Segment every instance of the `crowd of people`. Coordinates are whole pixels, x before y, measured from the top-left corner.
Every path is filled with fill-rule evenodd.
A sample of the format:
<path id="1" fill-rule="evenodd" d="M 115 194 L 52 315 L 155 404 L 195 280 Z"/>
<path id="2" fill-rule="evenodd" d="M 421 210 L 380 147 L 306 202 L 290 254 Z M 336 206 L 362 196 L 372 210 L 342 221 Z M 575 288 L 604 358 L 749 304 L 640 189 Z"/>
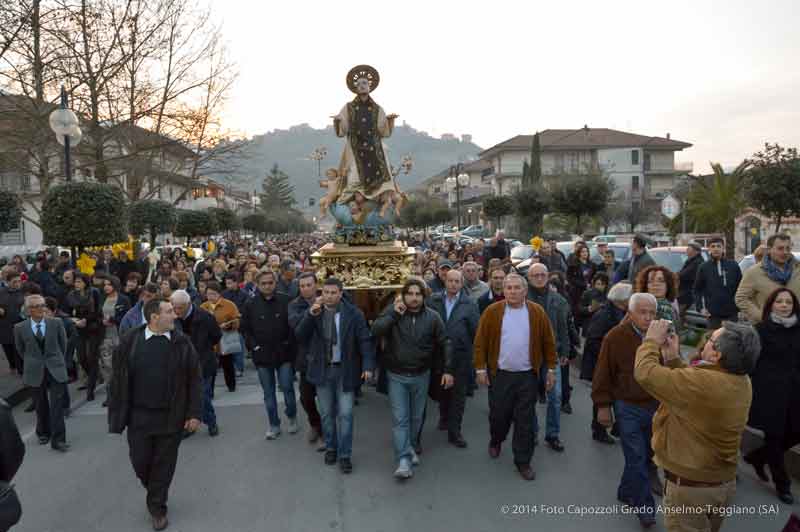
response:
<path id="1" fill-rule="evenodd" d="M 655 525 L 655 494 L 667 508 L 728 506 L 735 491 L 739 446 L 746 423 L 765 431 L 764 445 L 743 457 L 763 481 L 772 481 L 782 502 L 794 502 L 782 452 L 800 441 L 800 364 L 796 363 L 800 339 L 800 263 L 793 258 L 789 236 L 773 235 L 760 262 L 742 274 L 736 262 L 725 257 L 721 239 L 709 242 L 709 260 L 703 261 L 701 246 L 690 243 L 686 266 L 678 274 L 654 263 L 641 236 L 633 239 L 631 260 L 619 263 L 603 245 L 594 261 L 585 242 L 576 242 L 573 253 L 564 257 L 551 241 L 543 243 L 524 277 L 510 263 L 510 246 L 501 232 L 492 239 L 465 244 L 425 239 L 408 242 L 417 248 L 413 274 L 376 316 L 365 316 L 338 278 L 318 279 L 309 256 L 325 242 L 321 236 L 281 237 L 262 243 L 235 241 L 206 242 L 202 260 L 178 248 L 157 258 L 146 252 L 135 259 L 105 251 L 99 255 L 92 275 L 78 271 L 68 255 L 39 257 L 30 272 L 24 261 L 14 260 L 0 271 L 0 341 L 9 364 L 35 392 L 30 408 L 36 409 L 38 442 L 63 453 L 69 450 L 64 419 L 71 410 L 67 382 L 80 380 L 88 401 L 94 401 L 100 382 L 105 384 L 110 432 L 126 431 L 132 464 L 147 493 L 147 506 L 157 531 L 167 527 L 167 497 L 181 441 L 205 425 L 212 438 L 221 433 L 213 402 L 217 370 L 232 393 L 251 359 L 263 390 L 267 441 L 299 431 L 296 379 L 300 404 L 308 419 L 307 441 L 344 474 L 353 472 L 354 407 L 366 382 L 389 395 L 396 479 L 409 480 L 421 463 L 423 430 L 431 398 L 438 403 L 438 427 L 455 449 L 469 446 L 461 430 L 466 406 L 478 386 L 489 386 L 489 457 L 497 459 L 513 425 L 511 453 L 520 478 L 534 480 L 533 455 L 541 434 L 536 404 L 544 405 L 543 442 L 554 453 L 567 451 L 561 436 L 561 416 L 572 414 L 570 366 L 580 356 L 580 378 L 592 382 L 591 440 L 611 446 L 619 441 L 626 461 L 616 498 L 631 506 L 644 529 Z M 679 340 L 686 310 L 694 305 L 706 314 L 710 329 L 693 356 L 682 355 Z M 718 530 L 725 512 L 674 512 L 664 514 L 668 530 Z M 284 396 L 283 416 L 278 408 L 277 391 Z"/>

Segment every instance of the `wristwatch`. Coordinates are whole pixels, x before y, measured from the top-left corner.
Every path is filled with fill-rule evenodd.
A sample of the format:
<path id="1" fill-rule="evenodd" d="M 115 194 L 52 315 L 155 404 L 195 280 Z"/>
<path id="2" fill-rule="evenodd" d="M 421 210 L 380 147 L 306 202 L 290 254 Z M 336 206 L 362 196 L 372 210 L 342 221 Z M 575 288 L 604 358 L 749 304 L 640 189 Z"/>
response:
<path id="1" fill-rule="evenodd" d="M 555 373 L 555 369 L 548 369 L 548 373 Z"/>

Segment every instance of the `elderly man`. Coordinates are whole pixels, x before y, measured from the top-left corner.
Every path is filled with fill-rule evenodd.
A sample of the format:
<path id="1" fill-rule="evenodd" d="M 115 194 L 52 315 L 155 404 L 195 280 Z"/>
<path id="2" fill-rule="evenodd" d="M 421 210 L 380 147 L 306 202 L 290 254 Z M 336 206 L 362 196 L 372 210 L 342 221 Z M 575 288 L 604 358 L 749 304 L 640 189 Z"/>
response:
<path id="1" fill-rule="evenodd" d="M 479 265 L 471 260 L 463 264 L 462 268 L 464 280 L 464 289 L 471 300 L 476 303 L 483 295 L 489 291 L 489 286 L 484 282 L 479 279 Z"/>
<path id="2" fill-rule="evenodd" d="M 70 448 L 66 441 L 66 432 L 64 420 L 64 409 L 68 379 L 64 357 L 67 347 L 67 339 L 65 329 L 60 319 L 45 317 L 46 307 L 44 298 L 40 295 L 28 295 L 25 300 L 25 310 L 29 318 L 15 325 L 13 332 L 16 350 L 24 360 L 23 383 L 35 389 L 36 432 L 40 446 L 51 442 L 52 449 L 65 453 Z"/>
<path id="3" fill-rule="evenodd" d="M 212 402 L 213 396 L 214 380 L 217 370 L 217 358 L 214 348 L 220 341 L 222 337 L 222 332 L 213 315 L 192 303 L 189 294 L 183 290 L 176 290 L 172 295 L 170 300 L 177 318 L 174 322 L 175 326 L 189 337 L 198 357 L 203 381 L 202 420 L 208 427 L 209 435 L 214 437 L 220 434 L 215 411 Z M 192 435 L 195 431 L 185 431 L 184 437 Z M 145 314 L 147 314 L 147 305 L 145 305 Z"/>
<path id="4" fill-rule="evenodd" d="M 479 310 L 481 315 L 492 304 L 504 300 L 503 290 L 503 286 L 506 274 L 505 270 L 501 267 L 496 267 L 491 270 L 489 276 L 489 285 L 490 289 L 482 296 L 479 298 L 478 303 Z"/>
<path id="5" fill-rule="evenodd" d="M 632 286 L 627 283 L 617 283 L 608 291 L 607 300 L 599 310 L 592 316 L 586 329 L 586 339 L 582 356 L 580 379 L 592 381 L 595 368 L 603 340 L 611 329 L 618 325 L 626 315 L 628 308 L 628 302 L 632 292 Z M 615 440 L 609 435 L 605 427 L 597 422 L 597 405 L 594 403 L 591 427 L 593 440 L 607 444 L 614 444 Z"/>
<path id="6" fill-rule="evenodd" d="M 444 291 L 446 286 L 447 273 L 453 269 L 452 263 L 448 260 L 442 260 L 438 265 L 437 277 L 432 280 L 428 285 L 431 295 Z"/>
<path id="7" fill-rule="evenodd" d="M 597 419 L 600 424 L 607 427 L 611 425 L 611 406 L 613 405 L 619 427 L 625 462 L 624 470 L 617 493 L 617 500 L 633 507 L 642 527 L 649 528 L 655 524 L 655 502 L 651 491 L 650 442 L 653 416 L 658 405 L 657 400 L 636 382 L 633 375 L 636 352 L 656 315 L 657 301 L 651 294 L 637 293 L 631 296 L 628 307 L 628 318 L 610 330 L 603 341 L 592 381 L 592 399 L 598 409 Z M 681 449 L 685 450 L 687 446 L 681 445 Z"/>
<path id="8" fill-rule="evenodd" d="M 524 480 L 531 481 L 535 479 L 535 473 L 530 464 L 534 451 L 532 425 L 538 387 L 538 372 L 545 367 L 547 372 L 547 390 L 551 390 L 555 383 L 557 362 L 554 337 L 550 322 L 545 312 L 540 306 L 526 300 L 526 281 L 520 275 L 513 273 L 507 276 L 504 283 L 505 300 L 489 306 L 481 317 L 474 345 L 474 364 L 479 385 L 487 385 L 491 381 L 489 393 L 490 409 L 489 415 L 490 429 L 489 456 L 493 458 L 499 457 L 502 443 L 506 438 L 513 421 L 514 427 L 512 446 L 515 464 L 520 475 Z"/>
<path id="9" fill-rule="evenodd" d="M 548 271 L 546 265 L 537 263 L 532 265 L 528 272 L 529 287 L 527 297 L 531 301 L 541 306 L 545 311 L 555 337 L 556 351 L 561 367 L 569 364 L 570 342 L 568 323 L 570 310 L 567 300 L 556 292 L 550 289 L 548 278 Z M 553 388 L 547 392 L 545 401 L 547 406 L 545 440 L 549 447 L 557 452 L 563 452 L 565 448 L 560 438 L 560 418 L 562 398 L 562 370 L 556 372 Z M 533 428 L 534 436 L 534 446 L 537 442 L 539 425 L 538 419 L 534 410 Z M 539 375 L 540 382 L 546 368 L 542 367 Z"/>
<path id="10" fill-rule="evenodd" d="M 448 430 L 448 442 L 459 448 L 466 448 L 467 444 L 462 435 L 461 427 L 464 413 L 467 389 L 470 382 L 473 342 L 480 317 L 478 306 L 468 295 L 461 272 L 453 270 L 448 273 L 446 291 L 431 296 L 428 306 L 439 314 L 445 326 L 446 334 L 450 341 L 453 361 L 453 370 L 454 383 L 452 387 L 443 391 L 439 403 L 440 411 L 439 430 Z"/>
<path id="11" fill-rule="evenodd" d="M 736 474 L 741 436 L 747 421 L 752 398 L 751 382 L 748 375 L 755 367 L 760 351 L 760 340 L 753 327 L 727 322 L 714 332 L 704 346 L 697 363 L 688 366 L 681 360 L 679 337 L 670 330 L 672 323 L 659 319 L 650 325 L 643 343 L 636 353 L 634 377 L 641 387 L 661 402 L 653 420 L 652 442 L 656 463 L 664 468 L 666 483 L 664 502 L 665 524 L 668 531 L 701 530 L 719 531 L 736 490 Z M 686 512 L 686 508 L 701 509 L 705 511 Z"/>
<path id="12" fill-rule="evenodd" d="M 269 269 L 277 274 L 279 272 L 281 259 L 279 255 L 271 254 L 268 258 L 268 262 L 267 264 Z"/>
<path id="13" fill-rule="evenodd" d="M 298 297 L 299 291 L 298 281 L 296 279 L 296 273 L 297 267 L 295 261 L 291 259 L 284 259 L 280 264 L 279 278 L 276 288 L 277 293 L 282 293 L 288 297 L 289 301 L 291 301 Z"/>
<path id="14" fill-rule="evenodd" d="M 761 321 L 763 307 L 770 294 L 780 287 L 789 288 L 796 296 L 800 298 L 800 261 L 796 260 L 793 255 L 791 237 L 785 234 L 774 234 L 767 240 L 768 252 L 761 263 L 749 268 L 744 274 L 735 296 L 735 303 L 751 323 L 757 323 Z"/>

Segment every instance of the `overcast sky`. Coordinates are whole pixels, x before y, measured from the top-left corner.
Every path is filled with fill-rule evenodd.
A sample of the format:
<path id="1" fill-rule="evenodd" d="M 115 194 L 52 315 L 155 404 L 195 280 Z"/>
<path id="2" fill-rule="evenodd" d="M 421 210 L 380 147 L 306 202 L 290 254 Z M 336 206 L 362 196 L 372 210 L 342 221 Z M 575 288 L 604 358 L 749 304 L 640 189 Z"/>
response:
<path id="1" fill-rule="evenodd" d="M 734 165 L 769 141 L 800 146 L 800 6 L 796 0 L 705 0 L 658 2 L 624 1 L 504 1 L 441 0 L 367 1 L 301 1 L 211 0 L 241 74 L 225 115 L 227 126 L 251 135 L 306 122 L 321 128 L 352 96 L 343 83 L 349 68 L 365 62 L 379 69 L 382 83 L 372 97 L 389 113 L 397 113 L 413 127 L 436 135 L 469 133 L 484 149 L 515 135 L 551 128 L 607 127 L 648 135 L 666 135 L 695 145 L 677 156 L 679 161 L 694 161 L 695 173 L 708 171 L 708 160 Z"/>

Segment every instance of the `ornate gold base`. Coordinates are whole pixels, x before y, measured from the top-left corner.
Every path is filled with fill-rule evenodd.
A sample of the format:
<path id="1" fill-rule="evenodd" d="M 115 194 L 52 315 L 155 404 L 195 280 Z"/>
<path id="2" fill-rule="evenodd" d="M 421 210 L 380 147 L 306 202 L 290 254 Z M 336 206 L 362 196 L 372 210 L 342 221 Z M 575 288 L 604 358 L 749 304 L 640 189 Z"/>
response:
<path id="1" fill-rule="evenodd" d="M 383 289 L 400 288 L 412 272 L 415 250 L 406 246 L 402 242 L 397 241 L 390 245 L 372 246 L 354 246 L 327 244 L 311 256 L 312 262 L 317 267 L 317 279 L 321 282 L 333 275 L 341 280 L 346 289 Z"/>

